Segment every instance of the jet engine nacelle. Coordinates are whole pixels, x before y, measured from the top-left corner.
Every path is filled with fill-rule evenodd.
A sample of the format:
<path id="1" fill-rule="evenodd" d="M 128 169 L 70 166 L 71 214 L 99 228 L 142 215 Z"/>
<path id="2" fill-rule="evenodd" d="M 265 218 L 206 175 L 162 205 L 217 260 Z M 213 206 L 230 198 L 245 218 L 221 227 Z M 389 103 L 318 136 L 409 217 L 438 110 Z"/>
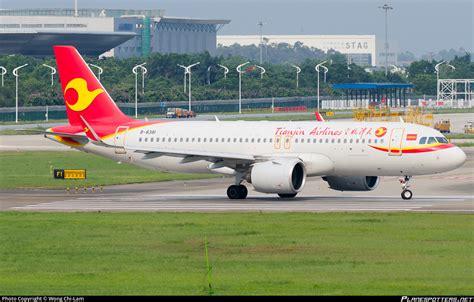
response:
<path id="1" fill-rule="evenodd" d="M 373 190 L 378 186 L 379 180 L 379 176 L 327 176 L 322 178 L 328 182 L 330 188 L 334 190 L 345 191 L 369 191 Z"/>
<path id="2" fill-rule="evenodd" d="M 250 180 L 256 191 L 264 193 L 294 194 L 301 191 L 305 183 L 306 177 L 306 170 L 302 161 L 294 158 L 283 158 L 254 164 L 251 171 Z"/>

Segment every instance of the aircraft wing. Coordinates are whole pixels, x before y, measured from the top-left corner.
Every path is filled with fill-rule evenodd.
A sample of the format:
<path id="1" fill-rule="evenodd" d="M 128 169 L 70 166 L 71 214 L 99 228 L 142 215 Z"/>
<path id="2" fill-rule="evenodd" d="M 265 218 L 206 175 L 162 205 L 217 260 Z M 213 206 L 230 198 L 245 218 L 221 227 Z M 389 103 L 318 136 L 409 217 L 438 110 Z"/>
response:
<path id="1" fill-rule="evenodd" d="M 141 146 L 139 147 L 129 146 L 125 146 L 125 149 L 132 150 L 138 153 L 142 153 L 146 154 L 144 158 L 153 158 L 165 155 L 179 157 L 183 157 L 183 163 L 196 161 L 201 159 L 216 162 L 226 160 L 224 161 L 241 162 L 252 163 L 256 161 L 255 157 L 251 155 L 240 154 L 236 153 L 217 152 L 201 151 L 193 151 L 182 149 L 177 149 L 157 148 L 151 147 L 149 148 Z"/>

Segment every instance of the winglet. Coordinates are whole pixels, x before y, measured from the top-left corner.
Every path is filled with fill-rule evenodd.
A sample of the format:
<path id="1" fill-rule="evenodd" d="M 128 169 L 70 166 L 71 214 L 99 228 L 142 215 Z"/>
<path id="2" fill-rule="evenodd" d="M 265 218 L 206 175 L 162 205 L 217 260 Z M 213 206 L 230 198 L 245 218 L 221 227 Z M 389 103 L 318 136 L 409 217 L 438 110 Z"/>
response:
<path id="1" fill-rule="evenodd" d="M 325 122 L 325 121 L 321 114 L 319 113 L 321 112 L 315 112 L 316 120 L 320 122 Z"/>

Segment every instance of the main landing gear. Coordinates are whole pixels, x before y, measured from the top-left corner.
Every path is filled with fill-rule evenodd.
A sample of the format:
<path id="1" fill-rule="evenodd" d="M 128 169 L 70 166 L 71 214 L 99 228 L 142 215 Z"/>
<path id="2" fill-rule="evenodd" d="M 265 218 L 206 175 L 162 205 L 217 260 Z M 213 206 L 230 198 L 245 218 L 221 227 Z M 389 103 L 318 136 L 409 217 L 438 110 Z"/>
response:
<path id="1" fill-rule="evenodd" d="M 406 200 L 410 200 L 411 199 L 413 195 L 412 191 L 407 188 L 411 187 L 409 185 L 409 181 L 411 178 L 411 176 L 405 176 L 404 178 L 400 178 L 399 180 L 402 186 L 402 190 L 401 195 L 402 199 Z"/>

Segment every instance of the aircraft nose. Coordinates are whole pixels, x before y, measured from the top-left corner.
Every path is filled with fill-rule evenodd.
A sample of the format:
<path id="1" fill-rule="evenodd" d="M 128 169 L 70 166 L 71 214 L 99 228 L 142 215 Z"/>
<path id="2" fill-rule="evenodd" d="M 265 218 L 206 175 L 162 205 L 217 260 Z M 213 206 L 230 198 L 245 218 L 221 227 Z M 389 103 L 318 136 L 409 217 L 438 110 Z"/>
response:
<path id="1" fill-rule="evenodd" d="M 462 165 L 466 160 L 466 155 L 464 151 L 458 147 L 454 147 L 451 152 L 450 157 L 449 159 L 453 168 L 456 168 Z"/>

